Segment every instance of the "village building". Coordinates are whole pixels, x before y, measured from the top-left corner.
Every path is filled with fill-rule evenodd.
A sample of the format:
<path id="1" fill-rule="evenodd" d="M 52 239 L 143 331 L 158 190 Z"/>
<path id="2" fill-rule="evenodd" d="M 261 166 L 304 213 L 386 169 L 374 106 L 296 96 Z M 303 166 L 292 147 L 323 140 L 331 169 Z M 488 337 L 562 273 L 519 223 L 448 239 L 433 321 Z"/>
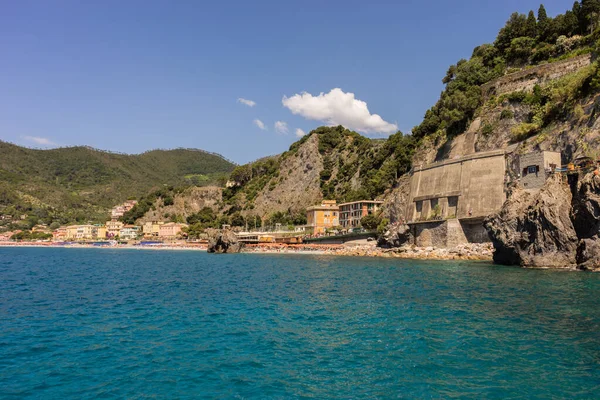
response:
<path id="1" fill-rule="evenodd" d="M 107 235 L 107 229 L 105 225 L 94 225 L 94 238 L 99 239 L 106 239 Z"/>
<path id="2" fill-rule="evenodd" d="M 133 240 L 137 239 L 140 233 L 140 228 L 139 226 L 131 225 L 125 225 L 120 229 L 119 234 L 119 238 L 122 240 Z"/>
<path id="3" fill-rule="evenodd" d="M 339 226 L 339 207 L 335 200 L 323 200 L 321 204 L 310 207 L 307 210 L 307 225 L 308 231 L 315 235 L 320 235 L 325 233 L 327 229 L 330 229 Z"/>
<path id="4" fill-rule="evenodd" d="M 137 203 L 137 200 L 128 200 L 123 203 L 112 208 L 111 213 L 111 219 L 117 219 L 121 217 L 127 212 L 133 208 Z"/>
<path id="5" fill-rule="evenodd" d="M 183 227 L 189 226 L 185 224 L 170 222 L 172 223 L 166 223 L 159 226 L 159 237 L 162 239 L 171 240 L 176 238 L 181 235 Z"/>
<path id="6" fill-rule="evenodd" d="M 144 237 L 149 238 L 154 237 L 158 237 L 160 232 L 160 226 L 164 224 L 164 222 L 150 221 L 143 224 L 142 230 Z"/>
<path id="7" fill-rule="evenodd" d="M 554 172 L 556 168 L 561 168 L 561 154 L 557 152 L 541 151 L 524 154 L 519 156 L 519 167 L 521 176 L 520 181 L 523 186 L 526 190 L 538 190 L 543 186 L 548 176 Z"/>
<path id="8" fill-rule="evenodd" d="M 371 214 L 377 213 L 383 201 L 371 200 L 362 200 L 339 204 L 339 224 L 342 228 L 347 229 L 355 228 L 360 226 L 361 222 L 360 222 L 363 217 Z"/>
<path id="9" fill-rule="evenodd" d="M 113 238 L 119 236 L 120 230 L 123 228 L 124 224 L 116 219 L 112 219 L 111 221 L 107 221 L 105 225 L 106 229 L 106 237 L 109 238 Z"/>
<path id="10" fill-rule="evenodd" d="M 52 233 L 53 237 L 53 241 L 62 241 L 67 240 L 67 227 L 63 227 L 65 226 L 55 229 Z"/>

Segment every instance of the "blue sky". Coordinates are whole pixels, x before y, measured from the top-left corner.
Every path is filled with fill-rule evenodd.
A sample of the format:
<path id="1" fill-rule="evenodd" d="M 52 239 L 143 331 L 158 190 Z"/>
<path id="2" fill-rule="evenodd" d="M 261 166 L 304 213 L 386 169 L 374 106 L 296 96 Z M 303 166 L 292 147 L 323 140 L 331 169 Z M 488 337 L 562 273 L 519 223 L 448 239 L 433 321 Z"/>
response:
<path id="1" fill-rule="evenodd" d="M 370 137 L 384 137 L 397 128 L 406 132 L 421 121 L 425 111 L 434 104 L 443 88 L 441 81 L 448 66 L 471 55 L 473 47 L 493 40 L 512 12 L 538 11 L 539 1 L 517 0 L 489 1 L 256 1 L 76 1 L 0 0 L 0 55 L 0 139 L 32 147 L 84 145 L 115 151 L 136 153 L 155 148 L 193 147 L 214 151 L 240 163 L 286 150 L 297 138 L 297 128 L 305 132 L 330 122 L 348 121 Z M 549 15 L 561 13 L 573 6 L 571 1 L 544 2 Z"/>

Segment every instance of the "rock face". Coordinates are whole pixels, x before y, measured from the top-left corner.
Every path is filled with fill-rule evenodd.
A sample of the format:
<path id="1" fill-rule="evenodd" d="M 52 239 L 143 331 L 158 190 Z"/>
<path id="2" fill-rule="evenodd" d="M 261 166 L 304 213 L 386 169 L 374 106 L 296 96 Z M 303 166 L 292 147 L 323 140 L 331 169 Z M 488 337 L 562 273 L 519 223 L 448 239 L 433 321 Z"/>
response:
<path id="1" fill-rule="evenodd" d="M 387 231 L 378 239 L 377 246 L 384 248 L 392 248 L 399 247 L 406 243 L 409 243 L 411 239 L 410 227 L 405 224 L 396 223 L 391 225 Z"/>
<path id="2" fill-rule="evenodd" d="M 208 246 L 207 253 L 239 253 L 243 247 L 243 243 L 239 242 L 234 232 L 228 229 L 221 230 L 215 229 L 207 229 L 206 233 L 208 236 Z"/>
<path id="3" fill-rule="evenodd" d="M 557 175 L 550 178 L 539 192 L 531 194 L 520 187 L 513 188 L 508 199 L 499 213 L 488 218 L 484 223 L 495 249 L 494 258 L 495 263 L 530 267 L 571 268 L 577 267 L 581 269 L 600 270 L 600 177 L 589 173 L 578 182 L 571 182 L 572 189 L 563 181 L 564 177 Z"/>
<path id="4" fill-rule="evenodd" d="M 578 184 L 576 196 L 574 200 L 573 209 L 573 219 L 575 227 L 581 239 L 577 255 L 577 261 L 580 268 L 590 270 L 600 270 L 600 176 L 594 173 L 586 175 Z"/>
<path id="5" fill-rule="evenodd" d="M 561 182 L 561 177 L 557 175 L 550 178 L 539 192 L 532 194 L 519 187 L 513 188 L 507 200 L 499 213 L 488 218 L 485 222 L 485 226 L 494 245 L 494 261 L 501 264 L 518 265 L 529 267 L 573 268 L 576 264 L 576 258 L 578 238 L 570 217 L 572 197 L 569 187 Z"/>

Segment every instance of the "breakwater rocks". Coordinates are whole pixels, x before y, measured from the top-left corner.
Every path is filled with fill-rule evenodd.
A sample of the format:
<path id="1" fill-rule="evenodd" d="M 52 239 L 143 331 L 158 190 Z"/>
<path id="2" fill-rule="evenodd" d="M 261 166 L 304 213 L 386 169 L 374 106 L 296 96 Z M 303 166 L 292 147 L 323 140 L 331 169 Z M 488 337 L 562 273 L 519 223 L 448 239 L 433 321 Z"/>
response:
<path id="1" fill-rule="evenodd" d="M 496 263 L 538 268 L 553 268 L 595 270 L 600 270 L 600 176 L 593 173 L 585 175 L 562 176 L 557 174 L 549 178 L 544 187 L 537 192 L 529 192 L 518 186 L 512 188 L 508 199 L 500 211 L 486 220 L 484 224 L 495 247 L 493 258 Z"/>
<path id="2" fill-rule="evenodd" d="M 228 229 L 219 230 L 217 229 L 208 229 L 205 231 L 208 236 L 208 244 L 207 253 L 239 253 L 245 245 L 241 242 L 239 242 L 235 233 Z"/>

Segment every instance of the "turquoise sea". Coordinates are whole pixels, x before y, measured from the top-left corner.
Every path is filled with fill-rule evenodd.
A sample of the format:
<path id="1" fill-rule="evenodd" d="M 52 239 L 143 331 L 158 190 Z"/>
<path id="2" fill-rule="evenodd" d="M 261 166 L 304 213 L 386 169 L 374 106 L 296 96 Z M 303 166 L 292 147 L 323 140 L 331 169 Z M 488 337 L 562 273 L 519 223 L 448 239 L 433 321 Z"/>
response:
<path id="1" fill-rule="evenodd" d="M 482 263 L 417 261 L 302 255 L 211 255 L 196 251 L 12 248 L 0 248 L 0 399 L 41 399 L 312 398 L 316 399 L 407 398 L 499 398 L 600 398 L 600 274 L 519 269 Z"/>

